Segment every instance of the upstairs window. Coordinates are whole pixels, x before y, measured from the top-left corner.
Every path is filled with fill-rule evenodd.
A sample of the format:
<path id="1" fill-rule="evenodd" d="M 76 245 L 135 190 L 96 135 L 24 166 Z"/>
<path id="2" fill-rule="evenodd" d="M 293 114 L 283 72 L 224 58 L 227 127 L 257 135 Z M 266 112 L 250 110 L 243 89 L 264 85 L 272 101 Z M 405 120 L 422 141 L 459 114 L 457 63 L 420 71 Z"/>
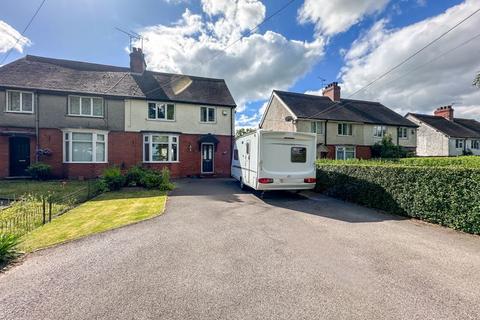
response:
<path id="1" fill-rule="evenodd" d="M 471 143 L 471 149 L 475 149 L 476 150 L 480 149 L 480 140 L 472 140 Z"/>
<path id="2" fill-rule="evenodd" d="M 212 123 L 216 122 L 216 108 L 214 107 L 201 107 L 200 110 L 200 122 L 205 123 Z"/>
<path id="3" fill-rule="evenodd" d="M 311 128 L 310 132 L 313 133 L 320 134 L 324 134 L 324 122 L 316 121 L 312 122 L 311 123 Z"/>
<path id="4" fill-rule="evenodd" d="M 387 132 L 387 130 L 386 126 L 376 125 L 378 126 L 374 126 L 374 137 L 381 138 L 385 136 Z"/>
<path id="5" fill-rule="evenodd" d="M 31 92 L 17 91 L 7 90 L 7 97 L 6 110 L 7 112 L 28 113 L 33 113 L 34 104 L 33 93 Z"/>
<path id="6" fill-rule="evenodd" d="M 463 149 L 464 145 L 464 140 L 462 139 L 456 139 L 455 141 L 455 145 L 457 149 Z"/>
<path id="7" fill-rule="evenodd" d="M 352 128 L 352 124 L 346 123 L 338 123 L 338 135 L 347 136 L 351 136 L 353 131 Z"/>
<path id="8" fill-rule="evenodd" d="M 408 128 L 402 127 L 398 129 L 398 135 L 400 139 L 408 139 Z"/>
<path id="9" fill-rule="evenodd" d="M 69 96 L 69 103 L 68 114 L 72 116 L 98 117 L 104 118 L 104 103 L 103 98 L 95 97 L 71 96 Z"/>
<path id="10" fill-rule="evenodd" d="M 175 104 L 169 103 L 157 103 L 151 102 L 149 103 L 148 104 L 148 119 L 153 120 L 174 121 L 175 119 Z"/>

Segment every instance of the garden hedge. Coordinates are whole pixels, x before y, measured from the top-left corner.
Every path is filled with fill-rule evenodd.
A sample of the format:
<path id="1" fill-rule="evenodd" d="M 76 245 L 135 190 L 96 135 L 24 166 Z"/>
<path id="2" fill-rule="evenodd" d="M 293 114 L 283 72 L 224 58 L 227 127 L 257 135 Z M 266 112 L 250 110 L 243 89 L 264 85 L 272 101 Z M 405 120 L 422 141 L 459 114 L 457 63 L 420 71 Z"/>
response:
<path id="1" fill-rule="evenodd" d="M 359 165 L 331 163 L 333 164 L 318 163 L 316 190 L 325 194 L 391 213 L 413 217 L 475 234 L 480 234 L 480 169 L 452 167 L 432 167 L 388 165 Z"/>

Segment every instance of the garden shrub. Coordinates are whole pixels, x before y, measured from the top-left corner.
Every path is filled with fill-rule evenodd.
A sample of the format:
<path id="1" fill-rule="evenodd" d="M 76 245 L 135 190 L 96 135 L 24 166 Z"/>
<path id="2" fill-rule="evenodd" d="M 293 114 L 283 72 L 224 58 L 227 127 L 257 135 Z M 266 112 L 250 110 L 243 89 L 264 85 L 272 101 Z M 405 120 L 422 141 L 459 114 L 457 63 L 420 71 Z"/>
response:
<path id="1" fill-rule="evenodd" d="M 38 180 L 47 180 L 52 177 L 51 176 L 51 166 L 47 164 L 39 162 L 31 165 L 27 168 L 27 172 L 33 179 Z"/>
<path id="2" fill-rule="evenodd" d="M 19 241 L 19 236 L 11 234 L 0 234 L 0 264 L 3 264 L 16 257 L 20 254 L 16 248 L 16 247 Z"/>
<path id="3" fill-rule="evenodd" d="M 381 142 L 375 143 L 372 147 L 372 157 L 377 158 L 384 158 L 388 159 L 397 158 L 403 158 L 407 156 L 407 153 L 404 148 L 393 143 L 392 138 L 389 134 L 383 137 Z"/>
<path id="4" fill-rule="evenodd" d="M 150 171 L 150 170 L 146 172 L 145 173 L 142 178 L 141 183 L 142 186 L 148 189 L 153 189 L 160 188 L 160 187 L 162 183 L 162 179 L 161 175 L 156 172 Z"/>
<path id="5" fill-rule="evenodd" d="M 148 170 L 147 170 L 142 167 L 138 165 L 131 167 L 128 171 L 126 175 L 126 184 L 130 186 L 142 186 L 142 180 Z"/>
<path id="6" fill-rule="evenodd" d="M 108 167 L 110 168 L 106 168 L 103 172 L 102 178 L 108 187 L 109 190 L 112 191 L 120 190 L 125 184 L 126 183 L 126 179 L 124 175 L 122 175 L 120 168 L 116 167 Z"/>
<path id="7" fill-rule="evenodd" d="M 410 166 L 377 162 L 369 165 L 365 161 L 361 164 L 340 164 L 336 162 L 328 163 L 318 163 L 317 178 L 317 191 L 349 201 L 397 214 L 413 217 L 476 234 L 480 234 L 480 168 L 446 167 Z"/>

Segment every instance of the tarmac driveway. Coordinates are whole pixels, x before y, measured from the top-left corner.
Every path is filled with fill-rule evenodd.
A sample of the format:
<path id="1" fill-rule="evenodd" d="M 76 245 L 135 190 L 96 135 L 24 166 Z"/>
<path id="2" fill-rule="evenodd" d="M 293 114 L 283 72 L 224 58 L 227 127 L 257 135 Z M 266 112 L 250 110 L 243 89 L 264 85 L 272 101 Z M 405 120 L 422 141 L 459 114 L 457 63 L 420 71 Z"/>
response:
<path id="1" fill-rule="evenodd" d="M 241 192 L 232 180 L 184 180 L 169 199 L 166 214 L 152 220 L 41 251 L 31 255 L 22 263 L 0 276 L 0 319 L 480 319 L 480 238 L 433 225 L 384 214 L 321 196 L 311 200 L 285 193 L 270 194 L 264 201 L 250 193 Z"/>

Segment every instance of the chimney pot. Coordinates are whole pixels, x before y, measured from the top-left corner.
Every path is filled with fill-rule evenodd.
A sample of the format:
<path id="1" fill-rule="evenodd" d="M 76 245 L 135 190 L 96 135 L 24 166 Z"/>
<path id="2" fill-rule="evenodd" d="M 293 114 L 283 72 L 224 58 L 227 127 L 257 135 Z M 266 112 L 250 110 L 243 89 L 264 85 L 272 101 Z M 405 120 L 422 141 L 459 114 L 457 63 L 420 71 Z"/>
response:
<path id="1" fill-rule="evenodd" d="M 333 101 L 340 101 L 341 93 L 341 88 L 342 87 L 338 86 L 338 82 L 333 82 L 329 84 L 328 84 L 323 91 L 323 96 L 325 96 L 329 98 Z"/>
<path id="2" fill-rule="evenodd" d="M 451 121 L 455 120 L 454 119 L 454 110 L 451 105 L 447 105 L 449 106 L 443 106 L 438 108 L 434 111 L 434 115 L 437 116 L 443 117 L 448 120 Z"/>
<path id="3" fill-rule="evenodd" d="M 133 73 L 137 73 L 141 74 L 145 71 L 146 67 L 146 63 L 144 57 L 144 55 L 141 48 L 132 47 L 132 51 L 130 54 L 130 71 Z"/>

